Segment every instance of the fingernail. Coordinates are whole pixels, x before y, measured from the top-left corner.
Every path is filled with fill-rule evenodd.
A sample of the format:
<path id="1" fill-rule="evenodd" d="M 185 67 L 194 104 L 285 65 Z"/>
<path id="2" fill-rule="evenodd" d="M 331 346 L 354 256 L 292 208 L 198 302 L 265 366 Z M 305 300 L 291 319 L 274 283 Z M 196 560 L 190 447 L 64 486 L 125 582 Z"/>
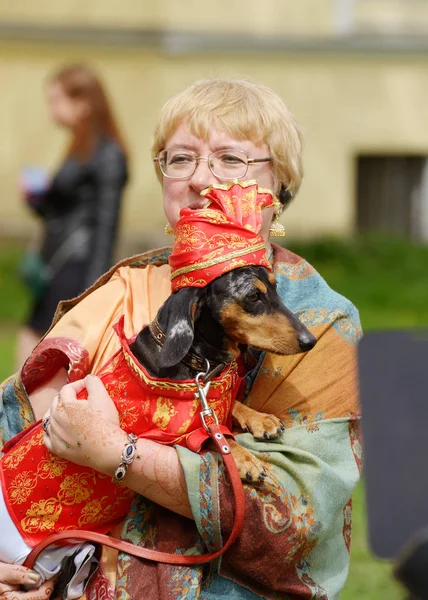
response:
<path id="1" fill-rule="evenodd" d="M 39 581 L 40 577 L 41 576 L 37 573 L 33 571 L 31 571 L 27 574 L 27 578 L 31 583 L 35 583 Z"/>

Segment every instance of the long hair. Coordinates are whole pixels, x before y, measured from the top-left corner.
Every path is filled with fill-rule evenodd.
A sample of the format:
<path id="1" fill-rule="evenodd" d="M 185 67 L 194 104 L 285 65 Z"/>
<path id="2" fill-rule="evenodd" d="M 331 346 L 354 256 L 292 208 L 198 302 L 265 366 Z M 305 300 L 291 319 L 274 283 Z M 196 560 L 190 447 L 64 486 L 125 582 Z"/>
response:
<path id="1" fill-rule="evenodd" d="M 67 157 L 73 156 L 83 160 L 88 160 L 99 138 L 104 137 L 117 142 L 127 156 L 127 150 L 115 119 L 103 85 L 99 77 L 88 66 L 76 64 L 63 67 L 52 75 L 49 81 L 53 84 L 58 83 L 69 98 L 75 100 L 84 100 L 90 108 L 87 118 L 83 119 L 74 131 L 73 137 L 66 153 Z"/>

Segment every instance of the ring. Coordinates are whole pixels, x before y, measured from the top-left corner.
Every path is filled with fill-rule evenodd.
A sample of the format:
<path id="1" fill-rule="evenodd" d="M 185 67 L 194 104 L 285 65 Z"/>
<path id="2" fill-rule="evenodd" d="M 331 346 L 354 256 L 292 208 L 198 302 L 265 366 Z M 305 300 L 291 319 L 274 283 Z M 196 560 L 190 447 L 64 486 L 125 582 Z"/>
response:
<path id="1" fill-rule="evenodd" d="M 50 422 L 50 416 L 46 416 L 48 417 L 43 418 L 42 423 L 42 427 L 44 431 L 48 436 L 48 426 Z"/>

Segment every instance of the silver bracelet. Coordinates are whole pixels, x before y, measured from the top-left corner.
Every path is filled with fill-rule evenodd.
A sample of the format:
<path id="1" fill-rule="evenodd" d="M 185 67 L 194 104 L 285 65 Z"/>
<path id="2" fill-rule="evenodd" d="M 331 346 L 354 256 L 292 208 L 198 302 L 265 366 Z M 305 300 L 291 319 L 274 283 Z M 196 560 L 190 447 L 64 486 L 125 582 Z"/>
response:
<path id="1" fill-rule="evenodd" d="M 131 433 L 127 435 L 129 441 L 126 443 L 122 452 L 120 464 L 114 472 L 113 477 L 113 483 L 120 483 L 126 475 L 129 466 L 133 461 L 136 454 L 136 444 L 138 440 L 137 436 Z"/>

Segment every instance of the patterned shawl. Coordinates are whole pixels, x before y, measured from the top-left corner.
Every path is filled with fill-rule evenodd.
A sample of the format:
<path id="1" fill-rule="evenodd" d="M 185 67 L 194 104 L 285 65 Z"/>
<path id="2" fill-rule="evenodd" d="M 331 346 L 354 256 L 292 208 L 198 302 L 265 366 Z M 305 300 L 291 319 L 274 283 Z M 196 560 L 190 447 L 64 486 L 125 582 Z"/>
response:
<path id="1" fill-rule="evenodd" d="M 359 477 L 361 454 L 355 345 L 360 335 L 358 313 L 350 302 L 332 290 L 307 262 L 287 250 L 274 247 L 274 269 L 280 294 L 286 304 L 320 340 L 310 353 L 283 357 L 264 353 L 255 356 L 257 365 L 247 378 L 245 403 L 255 409 L 276 414 L 286 423 L 286 431 L 275 441 L 256 441 L 249 432 L 238 435 L 237 440 L 264 461 L 268 468 L 268 477 L 263 485 L 244 484 L 246 503 L 246 520 L 239 539 L 219 562 L 203 567 L 180 567 L 150 563 L 105 549 L 101 567 L 86 594 L 87 599 L 213 600 L 224 596 L 234 600 L 268 599 L 299 600 L 305 599 L 338 600 L 348 572 L 351 529 L 351 496 Z M 111 326 L 125 313 L 125 333 L 129 337 L 152 319 L 170 291 L 168 249 L 147 253 L 120 263 L 77 300 L 61 304 L 47 337 L 73 338 L 88 351 L 91 372 L 105 362 L 117 349 Z M 116 534 L 131 542 L 164 551 L 189 554 L 210 551 L 220 546 L 232 526 L 233 504 L 221 461 L 216 453 L 195 454 L 184 448 L 176 447 L 185 474 L 194 522 L 166 510 L 138 495 L 126 520 Z M 0 439 L 6 440 L 32 422 L 34 416 L 19 372 L 2 384 L 0 400 Z M 32 370 L 33 383 L 45 379 L 48 360 L 42 356 L 39 361 L 39 372 Z"/>

